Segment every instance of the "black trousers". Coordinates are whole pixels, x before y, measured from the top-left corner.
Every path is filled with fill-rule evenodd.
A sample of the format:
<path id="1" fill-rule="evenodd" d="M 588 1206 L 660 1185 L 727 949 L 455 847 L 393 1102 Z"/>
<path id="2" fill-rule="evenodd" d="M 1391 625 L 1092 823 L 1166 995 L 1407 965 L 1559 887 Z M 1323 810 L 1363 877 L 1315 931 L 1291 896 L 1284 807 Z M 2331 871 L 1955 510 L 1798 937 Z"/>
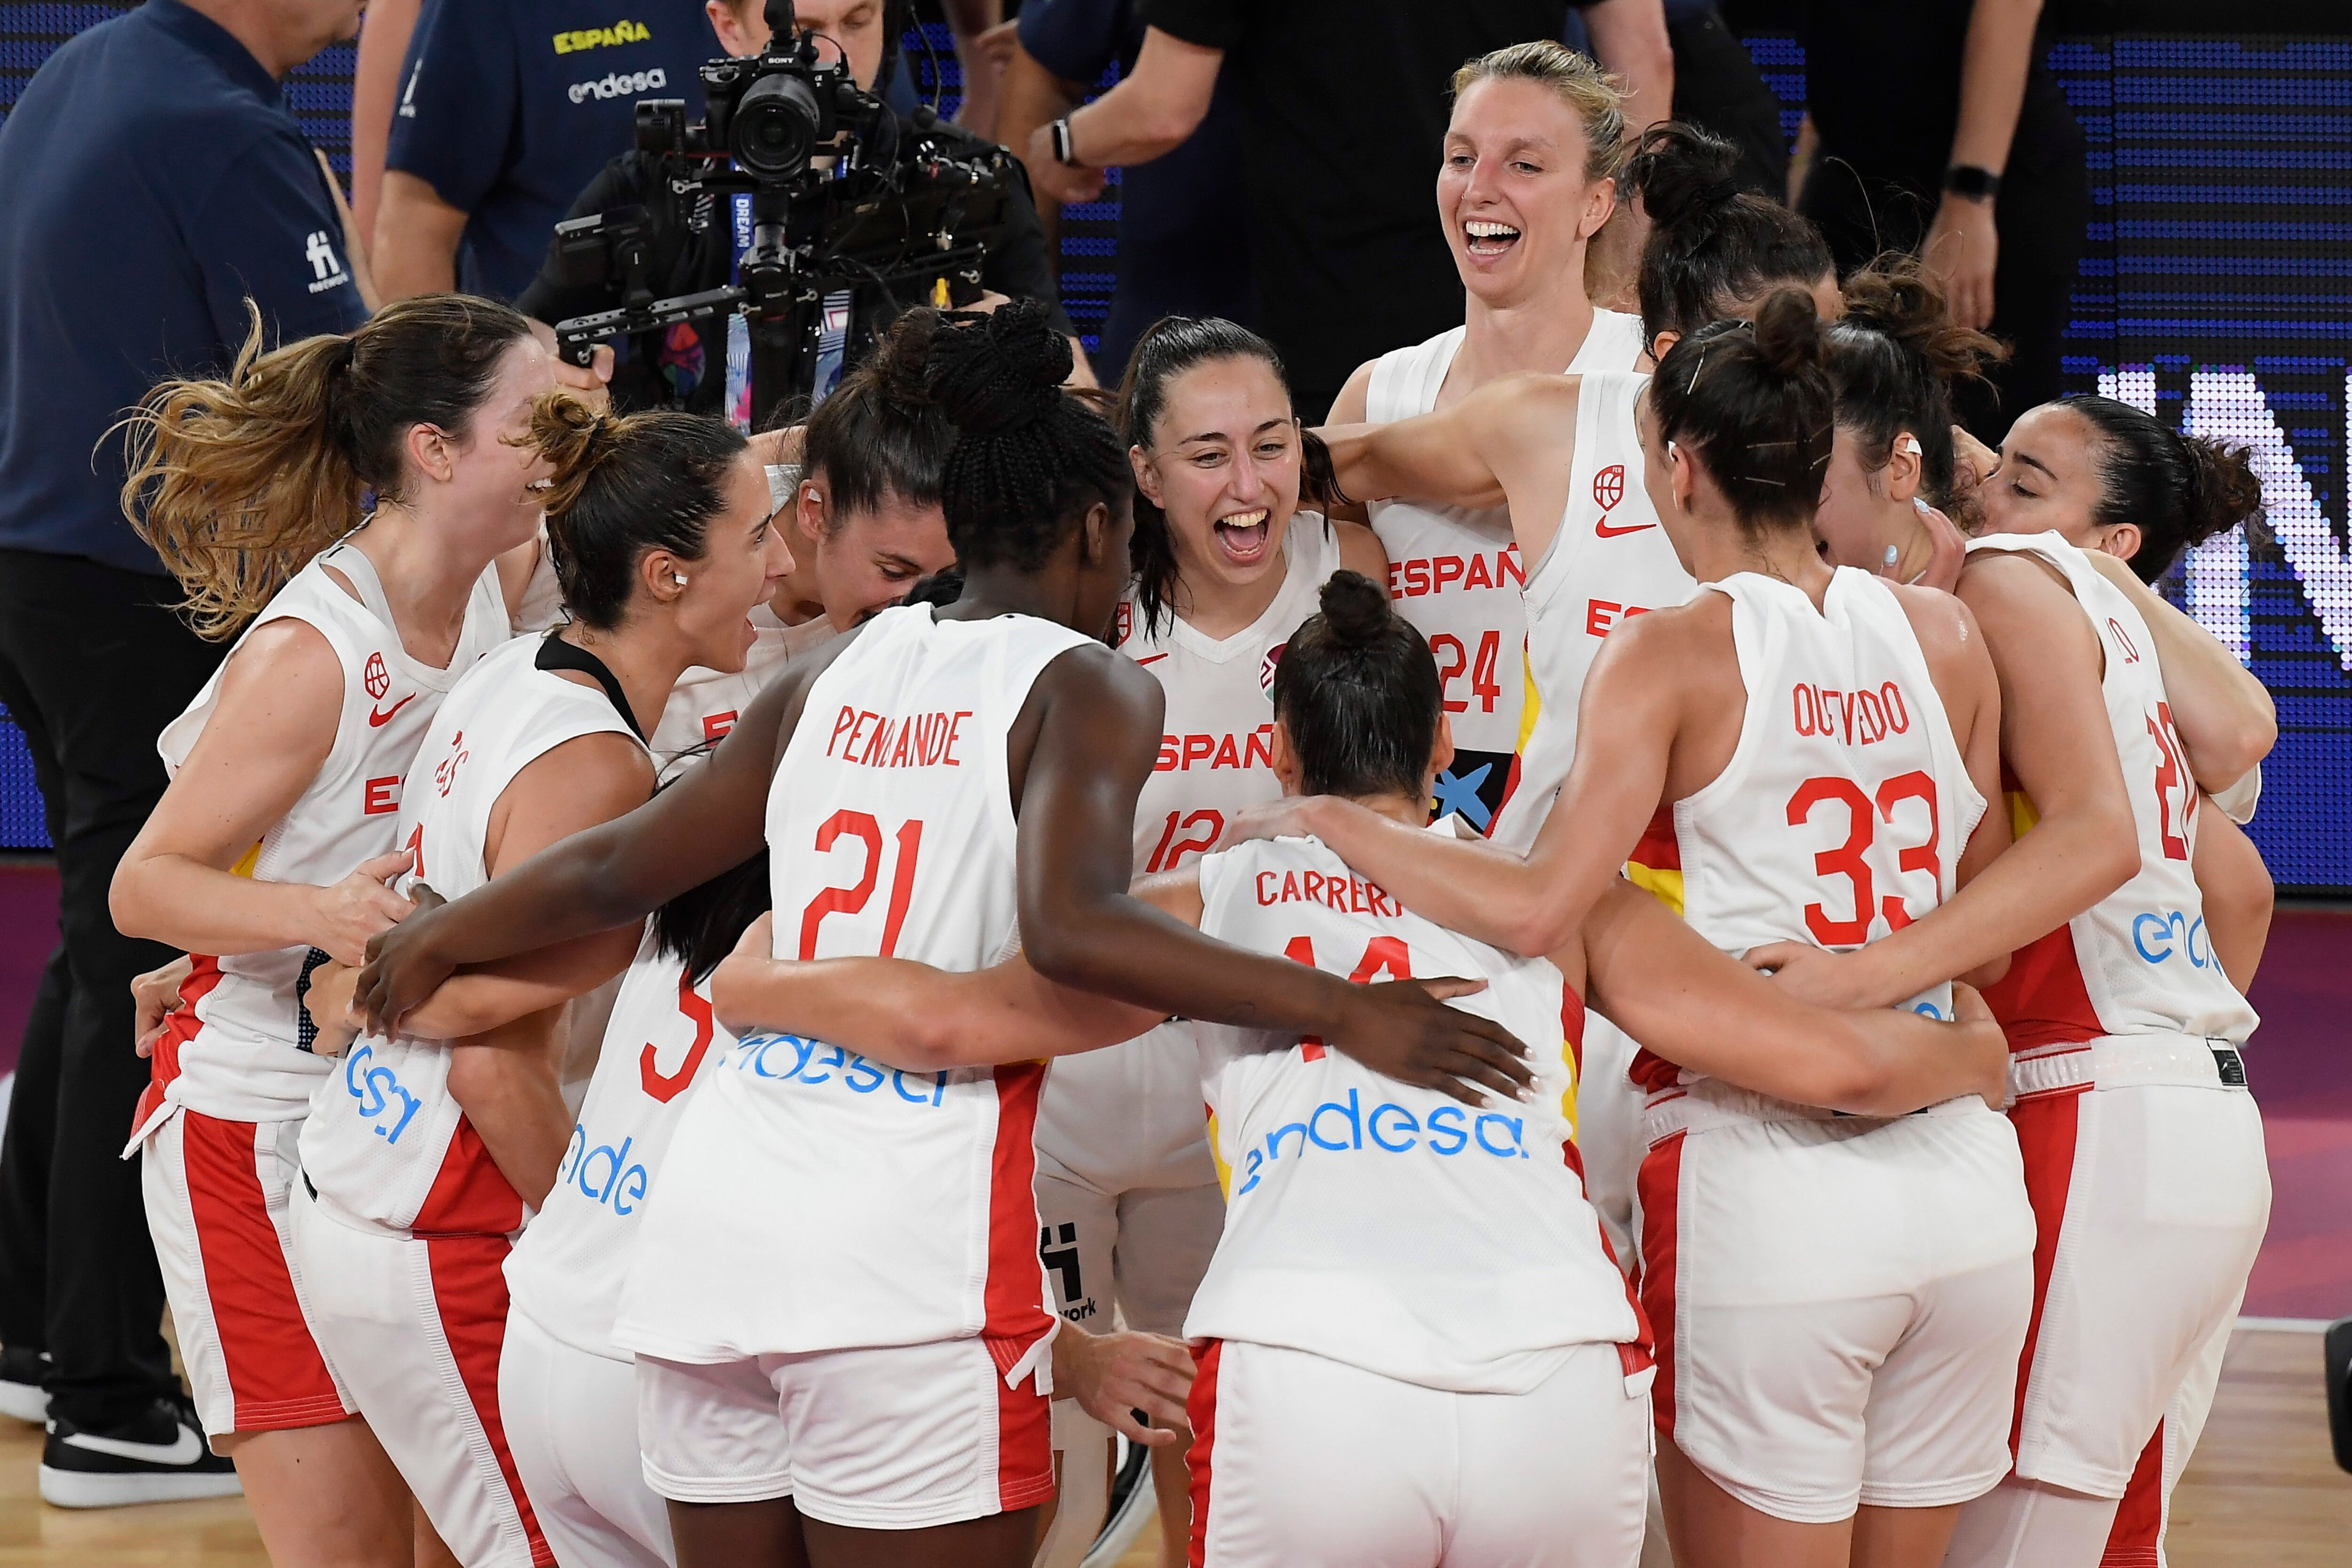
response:
<path id="1" fill-rule="evenodd" d="M 119 1158 L 149 1066 L 134 1053 L 131 978 L 173 957 L 170 948 L 119 935 L 108 911 L 109 886 L 118 862 L 166 786 L 155 737 L 196 694 L 225 650 L 196 638 L 168 609 L 179 595 L 170 579 L 123 570 L 85 559 L 0 549 L 0 700 L 27 737 L 61 879 L 61 944 L 49 960 L 28 1022 L 0 1153 L 0 1343 L 49 1352 L 52 1413 L 86 1428 L 114 1427 L 175 1385 L 160 1328 L 164 1296 L 142 1206 L 139 1160 Z"/>
<path id="2" fill-rule="evenodd" d="M 1668 28 L 1675 67 L 1673 117 L 1722 135 L 1740 149 L 1740 162 L 1734 177 L 1742 186 L 1780 203 L 1788 200 L 1789 141 L 1780 125 L 1780 102 L 1762 76 L 1741 39 L 1729 28 L 1718 9 L 1711 8 L 1670 19 Z"/>

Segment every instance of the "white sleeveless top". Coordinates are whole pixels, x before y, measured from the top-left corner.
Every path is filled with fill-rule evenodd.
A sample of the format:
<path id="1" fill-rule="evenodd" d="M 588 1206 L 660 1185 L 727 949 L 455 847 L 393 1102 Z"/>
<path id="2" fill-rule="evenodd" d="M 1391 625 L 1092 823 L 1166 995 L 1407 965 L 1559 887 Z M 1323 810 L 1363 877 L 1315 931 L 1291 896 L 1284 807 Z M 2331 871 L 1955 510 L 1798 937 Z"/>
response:
<path id="1" fill-rule="evenodd" d="M 631 1357 L 613 1343 L 614 1322 L 650 1195 L 661 1184 L 665 1156 L 691 1091 L 715 1072 L 735 1045 L 735 1038 L 715 1020 L 707 987 L 689 984 L 683 961 L 659 953 L 649 931 L 616 996 L 594 1071 L 553 1187 L 504 1266 L 513 1305 L 552 1336 L 580 1351 L 625 1362 Z"/>
<path id="2" fill-rule="evenodd" d="M 525 1210 L 447 1088 L 450 1052 L 446 1042 L 365 1034 L 354 1041 L 332 1072 L 319 1082 L 300 1142 L 300 1163 L 317 1193 L 347 1218 L 393 1231 L 420 1234 L 508 1234 L 521 1227 Z M 507 787 L 524 768 L 565 741 L 594 733 L 635 735 L 604 691 L 534 667 L 541 637 L 514 639 L 478 664 L 451 693 L 409 772 L 398 820 L 399 841 L 416 850 L 419 864 L 413 875 L 453 901 L 486 883 L 485 841 L 493 810 Z"/>
<path id="3" fill-rule="evenodd" d="M 1538 1078 L 1528 1102 L 1476 1108 L 1384 1077 L 1315 1040 L 1206 1024 L 1193 1026 L 1229 1207 L 1223 1236 L 1184 1326 L 1186 1334 L 1295 1348 L 1423 1386 L 1477 1393 L 1525 1394 L 1552 1374 L 1576 1344 L 1623 1343 L 1630 1374 L 1647 1375 L 1646 1335 L 1584 1192 L 1567 1110 L 1583 1006 L 1550 963 L 1508 955 L 1411 915 L 1313 838 L 1245 842 L 1202 862 L 1202 933 L 1254 952 L 1286 956 L 1361 983 L 1411 976 L 1485 977 L 1488 988 L 1452 1004 L 1504 1024 L 1530 1048 Z"/>
<path id="4" fill-rule="evenodd" d="M 508 617 L 494 565 L 485 569 L 468 598 L 457 643 L 447 666 L 438 670 L 409 657 L 402 643 L 377 574 L 367 557 L 347 540 L 328 548 L 286 584 L 238 641 L 276 622 L 298 619 L 324 635 L 341 668 L 342 695 L 333 745 L 320 770 L 297 801 L 238 864 L 237 872 L 261 881 L 331 885 L 398 844 L 404 779 L 446 695 L 479 659 L 509 639 Z M 311 974 L 328 956 L 316 948 L 290 947 L 245 955 L 191 956 L 194 967 L 180 993 L 186 1007 L 173 1017 L 153 1056 L 153 1083 L 142 1097 L 134 1144 L 174 1104 L 228 1121 L 261 1122 L 299 1119 L 329 1062 L 310 1051 L 316 1035 L 300 1005 Z M 163 729 L 156 744 L 168 771 L 176 775 L 216 707 L 224 673 L 217 669 L 185 711 Z M 331 566 L 362 596 L 357 601 L 327 573 Z"/>
<path id="5" fill-rule="evenodd" d="M 1865 571 L 1837 568 L 1818 612 L 1801 589 L 1756 573 L 1740 573 L 1704 587 L 1732 601 L 1732 632 L 1747 706 L 1734 754 L 1715 780 L 1671 807 L 1675 868 L 1679 871 L 1683 918 L 1727 955 L 1784 939 L 1848 952 L 1925 915 L 1952 895 L 1957 862 L 1987 805 L 1973 783 L 1916 634 L 1893 590 Z M 1652 1088 L 1696 1078 L 1643 1051 L 1633 1075 Z M 1903 1005 L 1940 1019 L 1952 1017 L 1949 984 L 1940 984 Z"/>
<path id="6" fill-rule="evenodd" d="M 835 634 L 830 622 L 822 615 L 798 625 L 787 626 L 763 603 L 749 612 L 757 635 L 742 672 L 723 673 L 695 665 L 687 670 L 674 688 L 648 741 L 656 758 L 666 766 L 691 748 L 717 741 L 730 731 L 741 712 L 782 672 L 792 657 L 823 645 Z"/>
<path id="7" fill-rule="evenodd" d="M 2109 1036 L 2187 1035 L 2235 1044 L 2247 1040 L 2259 1018 L 2221 968 L 2204 928 L 2201 894 L 2192 871 L 2200 799 L 2173 723 L 2154 640 L 2133 602 L 2098 573 L 2081 551 L 2054 533 L 1989 536 L 1969 541 L 1969 550 L 2008 550 L 2033 556 L 2061 571 L 2097 632 L 2105 657 L 2102 688 L 2138 835 L 2142 863 L 2132 878 L 2063 926 L 2015 954 L 2008 976 L 1986 995 L 2014 1051 Z M 2013 830 L 2021 836 L 2035 821 L 2031 801 L 2019 792 L 2011 797 Z"/>
<path id="8" fill-rule="evenodd" d="M 1490 836 L 1498 843 L 1523 851 L 1531 846 L 1573 762 L 1579 706 L 1586 676 L 1606 634 L 1631 616 L 1687 601 L 1697 586 L 1679 561 L 1643 486 L 1644 461 L 1638 441 L 1634 409 L 1648 375 L 1601 371 L 1581 378 L 1567 510 L 1546 556 L 1530 572 L 1525 593 L 1529 710 L 1523 717 L 1518 778 Z"/>
<path id="9" fill-rule="evenodd" d="M 1428 639 L 1444 681 L 1444 695 L 1457 747 L 1478 758 L 1453 769 L 1459 776 L 1476 765 L 1506 770 L 1520 743 L 1527 613 L 1519 595 L 1527 580 L 1507 508 L 1465 508 L 1401 499 L 1370 502 L 1368 515 L 1390 558 L 1389 591 L 1401 614 Z M 1420 344 L 1390 351 L 1375 361 L 1367 391 L 1366 420 L 1381 424 L 1431 413 L 1467 332 L 1458 326 Z M 1639 363 L 1644 344 L 1639 317 L 1596 308 L 1591 328 L 1566 372 L 1629 371 Z M 1504 779 L 1480 786 L 1489 800 L 1499 799 Z"/>
<path id="10" fill-rule="evenodd" d="M 1341 564 L 1337 535 L 1319 513 L 1295 512 L 1284 538 L 1285 577 L 1275 597 L 1253 624 L 1223 639 L 1210 639 L 1165 609 L 1157 630 L 1148 627 L 1131 592 L 1117 610 L 1118 648 L 1158 676 L 1166 693 L 1165 727 L 1158 762 L 1139 796 L 1135 827 L 1135 874 L 1170 870 L 1207 852 L 1236 810 L 1278 798 L 1282 790 L 1270 768 L 1274 714 L 1270 693 L 1274 672 L 1289 636 L 1319 608 L 1319 588 Z"/>
<path id="11" fill-rule="evenodd" d="M 1043 1063 L 918 1074 L 886 1068 L 820 1041 L 761 1032 L 743 1038 L 686 1106 L 648 1210 L 613 1337 L 623 1350 L 698 1364 L 784 1353 L 988 1337 L 1010 1382 L 1039 1364 L 1052 1323 L 1036 1244 L 1032 1129 Z M 1022 616 L 941 622 L 921 604 L 883 611 L 814 682 L 774 779 L 767 815 L 779 958 L 894 954 L 959 972 L 986 967 L 1017 946 L 1016 823 L 1010 800 L 1006 738 L 1042 669 L 1090 638 L 1048 621 Z"/>

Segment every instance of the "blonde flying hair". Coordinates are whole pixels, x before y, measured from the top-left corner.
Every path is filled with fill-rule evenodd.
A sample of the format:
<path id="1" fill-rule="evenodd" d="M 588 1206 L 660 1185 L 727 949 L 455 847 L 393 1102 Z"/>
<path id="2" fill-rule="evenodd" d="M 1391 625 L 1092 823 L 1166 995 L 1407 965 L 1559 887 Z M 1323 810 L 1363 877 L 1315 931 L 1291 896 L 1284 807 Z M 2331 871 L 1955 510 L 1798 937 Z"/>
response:
<path id="1" fill-rule="evenodd" d="M 1608 74 L 1591 58 L 1555 40 L 1535 40 L 1508 46 L 1468 60 L 1455 71 L 1450 87 L 1456 100 L 1475 82 L 1496 79 L 1525 79 L 1549 88 L 1580 120 L 1588 146 L 1584 174 L 1589 181 L 1613 176 L 1623 160 L 1627 127 L 1623 108 L 1625 86 L 1622 78 Z"/>
<path id="2" fill-rule="evenodd" d="M 122 423 L 129 469 L 120 496 L 124 515 L 185 591 L 184 611 L 199 634 L 216 641 L 231 637 L 317 554 L 362 523 L 363 495 L 399 500 L 407 480 L 403 456 L 408 430 L 425 423 L 462 439 L 490 389 L 504 350 L 530 334 L 528 320 L 505 304 L 457 295 L 427 295 L 394 303 L 350 334 L 310 337 L 267 352 L 260 310 L 248 299 L 249 331 L 228 372 L 220 378 L 167 378 Z"/>

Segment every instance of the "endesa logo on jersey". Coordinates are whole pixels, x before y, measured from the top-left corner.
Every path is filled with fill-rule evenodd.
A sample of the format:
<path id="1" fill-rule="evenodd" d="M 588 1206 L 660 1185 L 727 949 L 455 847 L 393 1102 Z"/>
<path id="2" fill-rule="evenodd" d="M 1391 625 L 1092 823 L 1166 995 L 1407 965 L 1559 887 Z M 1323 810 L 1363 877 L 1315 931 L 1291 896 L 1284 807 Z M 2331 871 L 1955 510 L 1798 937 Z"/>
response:
<path id="1" fill-rule="evenodd" d="M 2130 926 L 2133 947 L 2143 960 L 2153 965 L 2167 964 L 2177 956 L 2185 958 L 2191 967 L 2201 970 L 2215 963 L 2204 919 L 2178 910 L 2161 913 L 2143 913 L 2134 916 Z"/>
<path id="2" fill-rule="evenodd" d="M 870 1095 L 888 1084 L 895 1098 L 913 1105 L 941 1106 L 950 1074 L 946 1071 L 909 1074 L 901 1070 L 887 1068 L 824 1042 L 787 1034 L 754 1034 L 739 1040 L 726 1064 L 753 1078 L 772 1082 L 810 1085 L 834 1084 L 854 1094 Z"/>
<path id="3" fill-rule="evenodd" d="M 1525 576 L 1516 543 L 1494 551 L 1408 559 L 1391 562 L 1387 586 L 1392 601 L 1446 591 L 1508 588 L 1524 590 Z"/>
<path id="4" fill-rule="evenodd" d="M 1360 1090 L 1350 1088 L 1344 1101 L 1325 1100 L 1303 1121 L 1283 1124 L 1242 1152 L 1240 1174 L 1244 1178 L 1233 1192 L 1235 1201 L 1256 1187 L 1265 1176 L 1264 1168 L 1285 1158 L 1285 1140 L 1296 1135 L 1288 1155 L 1295 1164 L 1314 1150 L 1342 1154 L 1368 1153 L 1402 1155 L 1419 1150 L 1439 1157 L 1471 1156 L 1512 1160 L 1527 1160 L 1524 1118 L 1447 1104 L 1420 1114 L 1394 1102 L 1385 1101 L 1365 1111 Z"/>
<path id="5" fill-rule="evenodd" d="M 656 67 L 649 70 L 632 73 L 614 72 L 600 79 L 572 84 L 568 89 L 569 101 L 579 105 L 593 98 L 601 100 L 621 98 L 633 98 L 665 89 L 667 85 L 666 71 Z"/>
<path id="6" fill-rule="evenodd" d="M 394 1145 L 420 1107 L 420 1101 L 399 1082 L 397 1076 L 389 1067 L 366 1065 L 374 1058 L 373 1046 L 362 1043 L 346 1060 L 343 1075 L 347 1092 L 356 1103 L 357 1115 L 370 1123 L 376 1134 Z"/>
<path id="7" fill-rule="evenodd" d="M 625 1136 L 617 1148 L 608 1144 L 590 1148 L 585 1128 L 577 1122 L 556 1178 L 558 1190 L 574 1190 L 596 1206 L 610 1208 L 616 1217 L 628 1217 L 643 1205 L 649 1186 L 649 1173 L 644 1164 L 631 1162 L 634 1136 Z"/>
<path id="8" fill-rule="evenodd" d="M 1164 734 L 1154 770 L 1158 772 L 1191 770 L 1195 768 L 1271 768 L 1271 747 L 1274 727 L 1270 722 L 1244 734 Z"/>

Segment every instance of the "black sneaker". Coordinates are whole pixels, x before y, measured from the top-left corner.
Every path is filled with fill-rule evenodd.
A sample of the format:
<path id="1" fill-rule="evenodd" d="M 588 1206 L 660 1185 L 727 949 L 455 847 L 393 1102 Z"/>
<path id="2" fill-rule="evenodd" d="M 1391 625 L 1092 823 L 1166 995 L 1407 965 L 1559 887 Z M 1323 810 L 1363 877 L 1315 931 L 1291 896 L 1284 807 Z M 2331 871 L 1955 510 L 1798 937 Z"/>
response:
<path id="1" fill-rule="evenodd" d="M 43 1385 L 51 1362 L 47 1353 L 25 1347 L 10 1346 L 0 1349 L 0 1415 L 37 1425 L 47 1421 L 48 1399 Z"/>
<path id="2" fill-rule="evenodd" d="M 62 1418 L 51 1418 L 39 1472 L 39 1492 L 46 1503 L 63 1508 L 95 1508 L 235 1495 L 242 1490 L 231 1462 L 210 1453 L 190 1400 L 160 1398 L 141 1416 L 109 1430 L 85 1432 Z"/>

